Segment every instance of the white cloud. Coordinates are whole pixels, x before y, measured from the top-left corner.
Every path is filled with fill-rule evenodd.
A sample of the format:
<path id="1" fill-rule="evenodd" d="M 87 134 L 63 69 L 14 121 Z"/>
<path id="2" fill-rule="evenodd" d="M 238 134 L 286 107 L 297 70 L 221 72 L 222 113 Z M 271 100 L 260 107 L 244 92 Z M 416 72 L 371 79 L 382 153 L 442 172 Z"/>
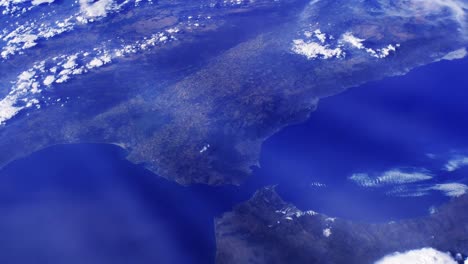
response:
<path id="1" fill-rule="evenodd" d="M 307 210 L 309 211 L 298 211 L 294 213 L 295 216 L 299 218 L 300 217 L 308 215 L 309 216 L 313 216 L 318 215 L 318 213 L 312 210 Z"/>
<path id="2" fill-rule="evenodd" d="M 51 85 L 55 80 L 55 76 L 51 75 L 48 76 L 44 79 L 43 84 L 47 86 Z"/>
<path id="3" fill-rule="evenodd" d="M 67 61 L 61 66 L 66 69 L 70 69 L 75 68 L 77 64 L 76 65 L 76 60 L 78 56 L 76 54 L 72 54 L 74 55 L 69 56 Z"/>
<path id="4" fill-rule="evenodd" d="M 317 39 L 319 39 L 321 43 L 325 43 L 326 39 L 327 39 L 327 35 L 326 34 L 321 32 L 320 29 L 318 29 L 314 31 L 314 33 Z"/>
<path id="5" fill-rule="evenodd" d="M 11 15 L 17 13 L 22 13 L 26 12 L 30 10 L 36 6 L 47 3 L 49 4 L 54 2 L 54 0 L 4 0 L 0 0 L 0 7 L 5 8 L 2 12 L 3 15 Z M 30 6 L 28 6 L 28 3 L 30 3 Z"/>
<path id="6" fill-rule="evenodd" d="M 98 58 L 95 58 L 87 64 L 87 66 L 89 69 L 93 68 L 100 67 L 105 64 L 104 63 L 104 62 Z"/>
<path id="7" fill-rule="evenodd" d="M 310 185 L 314 187 L 325 187 L 328 185 L 318 182 L 312 182 Z"/>
<path id="8" fill-rule="evenodd" d="M 36 79 L 36 71 L 42 64 L 40 63 L 35 66 L 35 68 L 24 71 L 20 74 L 18 76 L 13 89 L 9 93 L 7 96 L 0 100 L 0 125 L 4 125 L 6 121 L 10 119 L 26 107 L 30 107 L 35 104 L 35 100 L 31 98 L 25 98 L 25 95 L 31 94 L 35 94 L 40 92 L 39 88 L 38 90 L 39 85 Z"/>
<path id="9" fill-rule="evenodd" d="M 210 144 L 205 144 L 207 145 L 204 145 L 200 151 L 199 152 L 199 153 L 203 153 L 207 151 L 210 147 Z"/>
<path id="10" fill-rule="evenodd" d="M 302 211 L 297 208 L 293 206 L 287 206 L 283 208 L 275 211 L 275 213 L 282 215 L 285 217 L 294 217 L 299 218 L 305 216 L 313 216 L 318 215 L 318 213 L 312 210 L 304 211 Z"/>
<path id="11" fill-rule="evenodd" d="M 444 192 L 446 196 L 457 197 L 463 195 L 468 191 L 468 186 L 464 184 L 458 183 L 446 183 L 444 184 L 438 184 L 430 188 L 431 190 L 435 190 Z"/>
<path id="12" fill-rule="evenodd" d="M 406 172 L 399 169 L 391 169 L 393 170 L 386 171 L 378 175 L 370 176 L 366 173 L 356 173 L 352 175 L 349 179 L 353 181 L 359 185 L 363 187 L 381 187 L 387 185 L 402 184 L 418 182 L 428 180 L 433 178 L 433 176 L 425 172 L 421 171 L 416 171 Z"/>
<path id="13" fill-rule="evenodd" d="M 361 39 L 357 37 L 356 37 L 350 32 L 346 32 L 346 33 L 342 35 L 342 41 L 343 41 L 349 44 L 358 49 L 363 49 L 365 48 L 363 44 L 363 43 L 365 40 L 366 39 Z"/>
<path id="14" fill-rule="evenodd" d="M 381 59 L 386 57 L 390 55 L 392 52 L 396 52 L 397 48 L 400 47 L 400 44 L 396 44 L 394 45 L 390 44 L 382 48 L 378 49 L 374 49 L 366 47 L 364 44 L 365 39 L 362 39 L 355 36 L 351 32 L 347 32 L 341 36 L 341 42 L 346 43 L 357 49 L 364 50 L 373 57 Z"/>
<path id="15" fill-rule="evenodd" d="M 401 44 L 390 44 L 378 49 L 367 48 L 364 43 L 367 40 L 354 36 L 352 32 L 343 33 L 340 38 L 336 40 L 332 35 L 328 35 L 319 29 L 315 29 L 314 31 L 307 30 L 303 32 L 305 39 L 297 39 L 293 40 L 293 45 L 291 49 L 294 53 L 305 56 L 308 60 L 315 59 L 344 58 L 346 55 L 346 50 L 343 49 L 345 46 L 363 51 L 375 58 L 382 59 L 397 51 Z"/>
<path id="16" fill-rule="evenodd" d="M 465 58 L 468 54 L 466 48 L 463 48 L 450 52 L 443 57 L 442 60 L 452 60 L 461 59 Z"/>
<path id="17" fill-rule="evenodd" d="M 444 195 L 452 197 L 457 197 L 463 195 L 468 192 L 468 186 L 464 184 L 460 183 L 452 182 L 453 183 L 431 184 L 417 184 L 413 186 L 401 185 L 397 186 L 387 193 L 389 195 L 401 197 L 416 197 L 430 195 L 431 192 L 438 191 L 443 192 Z"/>
<path id="18" fill-rule="evenodd" d="M 412 250 L 402 253 L 397 252 L 390 255 L 386 256 L 380 260 L 374 263 L 377 264 L 458 264 L 448 253 L 441 252 L 432 248 L 421 248 L 423 249 Z"/>
<path id="19" fill-rule="evenodd" d="M 371 55 L 377 58 L 384 58 L 388 56 L 393 52 L 396 52 L 396 50 L 399 46 L 400 48 L 400 44 L 396 44 L 394 45 L 390 44 L 385 47 L 380 49 L 374 50 L 370 49 L 366 49 L 367 52 L 372 54 Z"/>
<path id="20" fill-rule="evenodd" d="M 305 56 L 308 59 L 315 59 L 320 58 L 324 59 L 337 58 L 341 58 L 345 55 L 339 46 L 335 48 L 330 48 L 329 45 L 323 45 L 319 43 L 311 41 L 305 41 L 302 39 L 297 39 L 293 41 L 293 45 L 291 49 L 294 53 Z"/>
<path id="21" fill-rule="evenodd" d="M 66 19 L 52 23 L 51 22 L 37 23 L 37 21 L 27 21 L 18 26 L 4 30 L 5 34 L 1 39 L 5 44 L 0 55 L 2 59 L 6 59 L 12 55 L 20 53 L 24 50 L 31 48 L 37 45 L 37 41 L 50 38 L 73 29 L 74 25 L 71 17 L 66 18 Z"/>
<path id="22" fill-rule="evenodd" d="M 446 171 L 452 172 L 461 168 L 461 167 L 468 166 L 468 157 L 462 156 L 458 156 L 450 160 L 446 163 L 444 167 Z"/>
<path id="23" fill-rule="evenodd" d="M 11 96 L 7 96 L 7 97 L 1 100 L 0 101 L 0 125 L 4 125 L 5 121 L 10 119 L 18 113 L 18 112 L 22 110 L 21 106 L 20 108 L 15 106 L 16 100 L 16 98 Z"/>
<path id="24" fill-rule="evenodd" d="M 74 54 L 59 55 L 48 59 L 44 61 L 36 62 L 30 69 L 26 70 L 19 74 L 10 91 L 4 98 L 0 99 L 0 126 L 6 124 L 6 122 L 15 116 L 24 109 L 34 106 L 40 109 L 40 104 L 38 95 L 42 92 L 41 87 L 45 86 L 49 86 L 66 82 L 74 76 L 86 73 L 91 69 L 98 68 L 113 62 L 113 59 L 126 56 L 149 49 L 149 48 L 159 46 L 176 39 L 175 36 L 179 29 L 172 29 L 151 35 L 151 36 L 116 49 L 110 50 L 103 47 L 99 48 L 95 48 L 89 51 L 81 51 Z M 51 65 L 47 67 L 44 65 Z"/>
<path id="25" fill-rule="evenodd" d="M 330 237 L 332 233 L 330 228 L 327 228 L 323 230 L 323 235 L 326 237 Z"/>
<path id="26" fill-rule="evenodd" d="M 25 21 L 20 24 L 13 23 L 4 25 L 4 29 L 0 30 L 0 40 L 5 44 L 1 47 L 0 54 L 0 58 L 5 60 L 16 54 L 22 54 L 24 50 L 31 48 L 37 45 L 38 41 L 48 39 L 73 30 L 77 24 L 83 24 L 99 20 L 105 17 L 109 14 L 119 12 L 132 3 L 137 7 L 142 0 L 126 0 L 119 3 L 113 0 L 79 0 L 79 10 L 74 10 L 66 14 L 61 14 L 61 16 L 57 16 L 54 11 L 50 12 L 43 12 L 42 17 L 38 21 L 35 17 Z M 55 0 L 0 0 L 0 8 L 4 7 L 2 14 L 6 15 L 19 16 L 35 7 L 46 3 L 51 4 Z M 150 4 L 151 0 L 147 0 Z"/>
<path id="27" fill-rule="evenodd" d="M 107 16 L 107 12 L 112 9 L 115 8 L 114 5 L 114 1 L 112 0 L 100 0 L 96 1 L 84 0 L 79 0 L 80 8 L 82 12 L 86 17 L 90 18 L 103 17 Z"/>
<path id="28" fill-rule="evenodd" d="M 50 4 L 52 3 L 56 0 L 34 0 L 30 3 L 32 3 L 32 5 L 36 5 L 47 4 L 45 3 Z"/>

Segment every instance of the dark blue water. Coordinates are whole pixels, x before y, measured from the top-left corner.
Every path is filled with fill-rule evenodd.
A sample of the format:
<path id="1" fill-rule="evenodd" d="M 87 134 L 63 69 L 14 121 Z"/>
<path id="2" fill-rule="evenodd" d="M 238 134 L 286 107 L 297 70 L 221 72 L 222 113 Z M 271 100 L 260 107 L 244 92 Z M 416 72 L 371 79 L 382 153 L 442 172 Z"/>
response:
<path id="1" fill-rule="evenodd" d="M 266 185 L 278 184 L 278 190 L 282 196 L 302 209 L 311 209 L 332 215 L 365 221 L 380 221 L 425 215 L 430 206 L 439 204 L 449 199 L 439 193 L 422 197 L 400 198 L 386 195 L 380 190 L 364 189 L 349 181 L 348 177 L 354 172 L 381 171 L 397 167 L 422 167 L 435 171 L 437 182 L 462 181 L 466 169 L 451 174 L 440 169 L 452 152 L 468 150 L 468 129 L 466 100 L 468 96 L 468 60 L 435 63 L 416 70 L 407 75 L 368 84 L 324 100 L 308 122 L 285 129 L 268 140 L 264 145 L 261 160 L 262 167 L 244 186 L 215 188 L 203 186 L 183 187 L 160 178 L 126 161 L 123 153 L 118 147 L 106 145 L 68 145 L 52 147 L 12 163 L 0 172 L 0 258 L 3 263 L 53 263 L 95 263 L 213 263 L 215 251 L 213 218 L 231 209 L 233 205 L 248 199 L 256 189 Z M 326 187 L 311 187 L 312 182 L 324 183 Z M 427 158 L 428 153 L 435 154 L 435 158 Z"/>
<path id="2" fill-rule="evenodd" d="M 381 189 L 364 189 L 347 179 L 355 172 L 380 172 L 395 168 L 423 168 L 431 171 L 435 178 L 429 183 L 461 182 L 466 184 L 466 176 L 468 172 L 466 168 L 450 173 L 443 170 L 444 164 L 456 153 L 467 153 L 468 145 L 468 109 L 467 105 L 468 93 L 468 59 L 435 63 L 415 70 L 404 76 L 390 78 L 351 89 L 339 95 L 324 99 L 307 123 L 287 128 L 273 137 L 264 145 L 261 163 L 263 167 L 258 177 L 271 177 L 279 182 L 279 190 L 283 197 L 303 209 L 312 208 L 331 215 L 366 221 L 381 221 L 425 215 L 429 206 L 441 204 L 448 199 L 441 193 L 434 192 L 424 197 L 401 198 L 389 196 Z M 324 188 L 311 187 L 311 182 L 319 182 L 328 186 Z M 433 154 L 434 158 L 429 158 L 426 154 Z"/>
<path id="3" fill-rule="evenodd" d="M 185 187 L 165 180 L 125 160 L 125 154 L 119 147 L 108 145 L 82 144 L 55 146 L 36 153 L 27 158 L 13 162 L 1 172 L 0 197 L 1 216 L 0 221 L 0 258 L 3 263 L 210 263 L 214 262 L 215 244 L 213 218 L 231 209 L 232 205 L 248 199 L 254 188 L 239 193 L 235 187 L 217 188 L 203 186 Z"/>

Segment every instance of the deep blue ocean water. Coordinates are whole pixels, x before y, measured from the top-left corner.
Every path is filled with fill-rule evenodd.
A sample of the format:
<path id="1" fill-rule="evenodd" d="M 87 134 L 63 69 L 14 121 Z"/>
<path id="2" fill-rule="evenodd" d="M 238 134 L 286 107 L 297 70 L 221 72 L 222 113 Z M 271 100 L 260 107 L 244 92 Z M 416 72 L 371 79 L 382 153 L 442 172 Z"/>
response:
<path id="1" fill-rule="evenodd" d="M 125 153 L 116 146 L 88 144 L 54 146 L 12 163 L 0 172 L 0 248 L 4 249 L 0 254 L 1 260 L 20 260 L 31 263 L 50 263 L 51 257 L 59 263 L 156 263 L 195 263 L 213 263 L 215 250 L 213 218 L 231 209 L 233 205 L 247 200 L 259 187 L 276 184 L 281 197 L 303 209 L 312 209 L 329 215 L 364 221 L 382 221 L 427 215 L 429 207 L 447 201 L 448 197 L 436 192 L 431 196 L 401 198 L 385 195 L 382 191 L 362 188 L 349 181 L 348 177 L 354 172 L 381 171 L 396 167 L 423 167 L 435 172 L 437 182 L 462 181 L 466 169 L 451 173 L 440 170 L 451 152 L 468 150 L 468 129 L 466 101 L 468 97 L 468 59 L 458 61 L 440 62 L 417 69 L 405 76 L 391 78 L 357 87 L 339 95 L 324 99 L 306 123 L 289 127 L 278 133 L 265 142 L 261 158 L 261 166 L 246 184 L 240 187 L 223 187 L 217 188 L 202 186 L 183 187 L 160 178 L 125 160 Z M 311 186 L 315 182 L 323 183 L 325 187 Z M 428 153 L 434 154 L 436 158 L 427 158 Z"/>
<path id="2" fill-rule="evenodd" d="M 355 172 L 379 172 L 397 168 L 423 168 L 429 170 L 435 177 L 428 183 L 460 182 L 466 184 L 468 171 L 466 167 L 454 172 L 448 172 L 443 169 L 446 162 L 456 153 L 466 155 L 468 148 L 468 109 L 467 105 L 468 93 L 468 59 L 454 61 L 443 61 L 416 69 L 404 76 L 394 77 L 366 84 L 321 101 L 318 108 L 306 123 L 289 127 L 283 130 L 266 142 L 262 154 L 260 177 L 271 177 L 278 181 L 280 194 L 287 200 L 292 202 L 302 209 L 313 209 L 330 215 L 365 221 L 385 221 L 402 218 L 415 217 L 427 214 L 430 207 L 439 205 L 449 199 L 440 192 L 433 192 L 430 196 L 397 198 L 387 195 L 379 188 L 364 190 L 348 179 Z M 310 185 L 315 181 L 324 184 L 328 187 L 314 187 Z"/>

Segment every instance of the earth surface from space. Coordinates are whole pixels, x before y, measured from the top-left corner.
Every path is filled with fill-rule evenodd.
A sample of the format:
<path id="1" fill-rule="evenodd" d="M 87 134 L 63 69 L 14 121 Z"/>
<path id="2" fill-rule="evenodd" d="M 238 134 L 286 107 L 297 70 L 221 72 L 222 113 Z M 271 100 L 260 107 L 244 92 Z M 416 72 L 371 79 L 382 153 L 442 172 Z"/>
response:
<path id="1" fill-rule="evenodd" d="M 373 263 L 377 264 L 468 263 L 468 56 L 468 0 L 185 0 L 0 0 L 0 262 L 12 264 L 175 263 Z"/>

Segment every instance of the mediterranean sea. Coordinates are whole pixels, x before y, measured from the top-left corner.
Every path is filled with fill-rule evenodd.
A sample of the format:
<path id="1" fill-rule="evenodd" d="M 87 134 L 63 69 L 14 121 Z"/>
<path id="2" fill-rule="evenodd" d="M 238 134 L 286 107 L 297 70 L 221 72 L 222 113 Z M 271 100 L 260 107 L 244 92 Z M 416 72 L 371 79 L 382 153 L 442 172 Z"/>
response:
<path id="1" fill-rule="evenodd" d="M 280 196 L 303 210 L 314 210 L 328 215 L 369 222 L 387 221 L 427 215 L 430 208 L 448 201 L 447 193 L 429 188 L 442 183 L 467 183 L 467 167 L 448 172 L 444 167 L 455 155 L 463 155 L 468 149 L 468 108 L 466 104 L 468 97 L 468 59 L 439 62 L 416 69 L 406 75 L 369 83 L 321 101 L 318 108 L 305 123 L 287 127 L 264 142 L 259 168 L 254 168 L 254 175 L 241 187 L 181 186 L 163 179 L 125 160 L 125 153 L 118 146 L 95 144 L 61 145 L 51 147 L 15 161 L 0 171 L 0 249 L 1 263 L 204 263 L 213 263 L 216 249 L 214 235 L 213 218 L 220 216 L 237 204 L 250 198 L 257 189 L 269 185 L 276 185 Z M 394 180 L 372 180 L 372 175 L 378 175 L 390 170 L 425 172 L 433 178 L 420 182 L 401 182 L 401 177 Z M 356 173 L 371 175 L 370 187 L 350 179 Z M 400 192 L 390 192 L 397 187 Z"/>

